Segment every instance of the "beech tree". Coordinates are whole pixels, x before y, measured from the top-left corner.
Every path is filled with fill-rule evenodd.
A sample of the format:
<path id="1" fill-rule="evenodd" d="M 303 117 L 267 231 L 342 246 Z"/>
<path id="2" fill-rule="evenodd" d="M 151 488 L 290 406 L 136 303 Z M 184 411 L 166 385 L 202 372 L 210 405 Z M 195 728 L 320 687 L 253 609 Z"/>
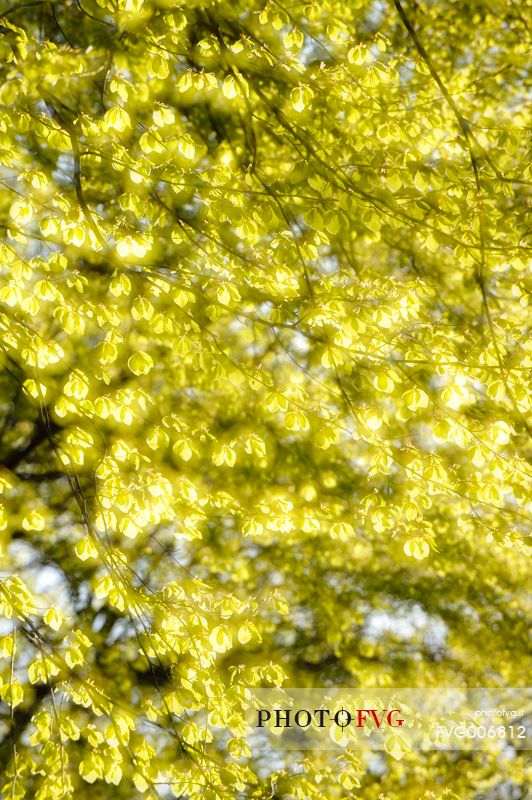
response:
<path id="1" fill-rule="evenodd" d="M 239 711 L 245 686 L 526 686 L 530 536 L 530 244 L 527 88 L 529 4 L 505 0 L 462 2 L 421 0 L 286 2 L 282 0 L 71 0 L 4 3 L 0 11 L 0 230 L 0 363 L 0 796 L 7 798 L 203 798 L 496 797 L 503 783 L 514 798 L 526 796 L 524 755 L 514 751 L 383 754 L 371 762 L 351 752 L 269 756 L 249 749 Z"/>

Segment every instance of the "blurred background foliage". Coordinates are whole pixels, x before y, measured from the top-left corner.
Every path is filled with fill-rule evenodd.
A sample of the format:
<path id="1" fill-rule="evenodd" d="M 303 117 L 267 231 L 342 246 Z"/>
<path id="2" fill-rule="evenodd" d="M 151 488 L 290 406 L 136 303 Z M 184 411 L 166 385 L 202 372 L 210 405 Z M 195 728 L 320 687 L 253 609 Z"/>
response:
<path id="1" fill-rule="evenodd" d="M 259 798 L 525 798 L 527 762 L 511 743 L 488 753 L 460 752 L 407 753 L 399 760 L 383 754 L 276 754 L 249 751 L 239 714 L 243 686 L 524 686 L 530 673 L 530 216 L 528 115 L 530 2 L 268 1 L 69 0 L 0 4 L 0 331 L 0 793 L 7 798 Z"/>

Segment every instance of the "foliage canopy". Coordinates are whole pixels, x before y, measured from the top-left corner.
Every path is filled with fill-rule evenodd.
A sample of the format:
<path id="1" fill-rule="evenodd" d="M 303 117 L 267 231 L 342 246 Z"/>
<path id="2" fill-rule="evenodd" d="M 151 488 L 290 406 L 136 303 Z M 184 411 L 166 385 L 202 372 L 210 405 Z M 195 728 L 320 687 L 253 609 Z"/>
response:
<path id="1" fill-rule="evenodd" d="M 389 797 L 466 796 L 495 789 L 509 770 L 510 755 L 410 754 L 372 768 L 348 753 L 336 760 L 318 753 L 295 764 L 273 764 L 247 747 L 237 710 L 244 685 L 447 686 L 521 686 L 528 670 L 526 584 L 530 577 L 530 221 L 526 214 L 532 177 L 527 158 L 527 2 L 315 0 L 308 4 L 275 0 L 68 0 L 60 2 L 18 2 L 0 9 L 0 248 L 0 493 L 0 793 L 7 798 L 183 797 L 188 799 L 287 798 Z M 525 792 L 524 764 L 518 755 L 511 760 L 514 785 Z"/>

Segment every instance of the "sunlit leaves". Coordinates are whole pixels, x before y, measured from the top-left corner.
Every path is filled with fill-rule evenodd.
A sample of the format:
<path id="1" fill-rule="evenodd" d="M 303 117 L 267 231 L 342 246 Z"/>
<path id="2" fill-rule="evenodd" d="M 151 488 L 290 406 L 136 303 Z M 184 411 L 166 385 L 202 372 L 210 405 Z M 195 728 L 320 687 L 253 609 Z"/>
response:
<path id="1" fill-rule="evenodd" d="M 403 547 L 405 554 L 419 560 L 426 558 L 429 555 L 430 547 L 427 541 L 422 537 L 415 537 L 405 542 Z"/>
<path id="2" fill-rule="evenodd" d="M 64 620 L 64 615 L 61 611 L 57 609 L 52 607 L 43 615 L 43 622 L 56 632 L 61 628 Z"/>
<path id="3" fill-rule="evenodd" d="M 314 95 L 312 89 L 307 86 L 299 86 L 292 90 L 291 95 L 290 94 L 293 109 L 299 113 L 303 112 L 310 104 Z"/>
<path id="4" fill-rule="evenodd" d="M 153 360 L 149 354 L 145 352 L 139 352 L 128 359 L 128 366 L 132 373 L 138 376 L 148 374 L 153 367 L 154 363 Z"/>
<path id="5" fill-rule="evenodd" d="M 71 795 L 82 787 L 98 795 L 171 792 L 196 800 L 259 796 L 332 797 L 339 790 L 372 794 L 373 776 L 343 754 L 337 768 L 315 753 L 303 768 L 264 781 L 237 721 L 240 687 L 284 682 L 437 685 L 520 681 L 524 672 L 526 557 L 529 552 L 529 325 L 526 119 L 521 107 L 526 55 L 522 22 L 503 3 L 478 16 L 436 5 L 408 12 L 441 80 L 437 82 L 392 6 L 385 11 L 370 3 L 248 4 L 88 0 L 67 10 L 19 3 L 10 11 L 0 43 L 0 161 L 2 165 L 0 300 L 1 417 L 0 608 L 9 632 L 0 642 L 1 714 L 34 714 L 17 740 L 16 760 L 0 740 L 1 793 L 18 798 L 27 787 L 40 800 Z M 393 738 L 383 754 L 382 793 L 414 791 L 399 769 L 412 766 L 427 792 L 448 781 L 449 762 L 428 763 Z M 446 635 L 437 648 L 423 627 L 424 615 Z M 451 791 L 465 798 L 474 758 Z"/>
<path id="6" fill-rule="evenodd" d="M 222 86 L 222 90 L 225 97 L 230 100 L 238 96 L 239 94 L 239 86 L 234 76 L 228 75 L 224 80 Z"/>
<path id="7" fill-rule="evenodd" d="M 186 159 L 190 160 L 194 159 L 196 153 L 196 149 L 193 141 L 191 137 L 187 135 L 185 135 L 178 140 L 178 150 Z"/>
<path id="8" fill-rule="evenodd" d="M 130 116 L 126 109 L 120 106 L 113 106 L 107 110 L 104 116 L 104 125 L 106 131 L 114 130 L 118 132 L 124 132 L 131 124 Z"/>
<path id="9" fill-rule="evenodd" d="M 229 633 L 224 626 L 217 626 L 212 631 L 209 638 L 214 650 L 218 653 L 222 653 L 229 649 L 231 645 L 231 638 Z"/>
<path id="10" fill-rule="evenodd" d="M 408 752 L 410 748 L 407 741 L 403 736 L 393 734 L 387 737 L 385 743 L 386 752 L 390 754 L 394 759 L 398 760 L 402 759 L 406 752 Z"/>
<path id="11" fill-rule="evenodd" d="M 0 698 L 6 703 L 14 709 L 23 702 L 24 696 L 24 691 L 22 686 L 17 679 L 13 679 L 0 687 Z"/>
<path id="12" fill-rule="evenodd" d="M 330 531 L 330 536 L 334 539 L 338 539 L 346 542 L 349 538 L 354 536 L 354 529 L 352 525 L 348 523 L 344 522 L 339 522 L 331 526 Z"/>
<path id="13" fill-rule="evenodd" d="M 98 558 L 98 551 L 94 543 L 90 537 L 86 536 L 77 542 L 75 547 L 75 551 L 78 557 L 83 561 L 84 561 L 90 558 Z"/>
<path id="14" fill-rule="evenodd" d="M 223 444 L 216 447 L 213 453 L 213 463 L 217 466 L 221 466 L 225 465 L 232 468 L 236 462 L 236 453 L 233 447 L 227 444 Z"/>
<path id="15" fill-rule="evenodd" d="M 426 392 L 422 389 L 416 386 L 415 388 L 408 390 L 403 397 L 403 400 L 407 408 L 412 411 L 427 408 L 429 404 L 429 398 Z"/>
<path id="16" fill-rule="evenodd" d="M 151 77 L 156 77 L 162 79 L 168 78 L 170 70 L 169 61 L 165 54 L 157 53 L 158 54 L 153 54 L 148 58 L 146 66 L 148 73 Z"/>
<path id="17" fill-rule="evenodd" d="M 488 439 L 495 444 L 506 444 L 509 442 L 512 431 L 512 429 L 506 420 L 498 420 L 493 423 L 488 431 Z"/>
<path id="18" fill-rule="evenodd" d="M 128 276 L 122 273 L 118 275 L 114 276 L 109 285 L 109 289 L 110 293 L 119 298 L 122 295 L 127 295 L 131 290 L 131 282 Z"/>

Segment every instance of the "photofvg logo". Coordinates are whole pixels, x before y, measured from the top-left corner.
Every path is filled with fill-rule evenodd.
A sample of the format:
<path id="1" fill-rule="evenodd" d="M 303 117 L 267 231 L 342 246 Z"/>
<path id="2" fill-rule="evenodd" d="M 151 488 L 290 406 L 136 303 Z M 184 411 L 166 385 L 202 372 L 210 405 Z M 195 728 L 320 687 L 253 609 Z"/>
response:
<path id="1" fill-rule="evenodd" d="M 450 689 L 446 688 L 408 689 L 272 689 L 247 689 L 247 724 L 252 747 L 262 749 L 334 749 L 339 748 L 385 750 L 397 757 L 412 749 L 428 750 L 449 749 L 503 749 L 508 746 L 518 749 L 531 749 L 532 693 L 530 689 Z"/>
<path id="2" fill-rule="evenodd" d="M 257 728 L 263 728 L 267 722 L 278 728 L 290 728 L 294 726 L 305 729 L 314 724 L 319 728 L 325 728 L 327 724 L 333 724 L 342 729 L 352 726 L 365 729 L 368 724 L 374 724 L 378 730 L 383 726 L 394 727 L 402 727 L 404 720 L 401 716 L 402 712 L 398 709 L 389 710 L 372 708 L 351 710 L 342 707 L 336 711 L 323 708 L 315 709 L 311 711 L 304 708 L 295 710 L 287 709 L 277 709 L 271 711 L 262 708 L 257 710 Z"/>
<path id="3" fill-rule="evenodd" d="M 394 733 L 394 746 L 406 747 L 407 743 L 397 738 L 408 721 L 408 708 L 392 702 L 390 697 L 357 696 L 347 690 L 265 690 L 253 692 L 255 709 L 248 717 L 260 743 L 282 749 L 324 749 L 353 746 L 359 736 L 365 741 L 372 740 L 373 749 L 386 748 L 390 743 L 389 735 Z"/>

